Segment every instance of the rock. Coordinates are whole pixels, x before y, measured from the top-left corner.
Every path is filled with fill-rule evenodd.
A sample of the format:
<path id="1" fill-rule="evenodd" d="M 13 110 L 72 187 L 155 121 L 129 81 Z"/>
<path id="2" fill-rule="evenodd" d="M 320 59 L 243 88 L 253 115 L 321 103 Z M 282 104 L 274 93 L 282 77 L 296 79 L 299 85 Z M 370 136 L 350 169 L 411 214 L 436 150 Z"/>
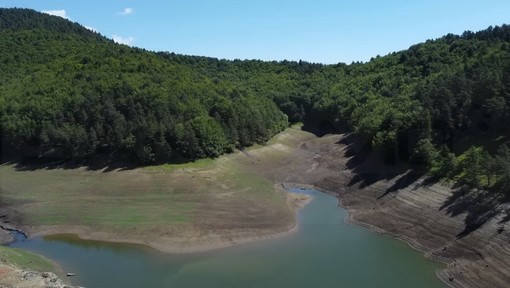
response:
<path id="1" fill-rule="evenodd" d="M 22 278 L 24 281 L 28 281 L 33 279 L 39 277 L 39 273 L 31 271 L 23 271 L 22 274 L 23 275 Z"/>

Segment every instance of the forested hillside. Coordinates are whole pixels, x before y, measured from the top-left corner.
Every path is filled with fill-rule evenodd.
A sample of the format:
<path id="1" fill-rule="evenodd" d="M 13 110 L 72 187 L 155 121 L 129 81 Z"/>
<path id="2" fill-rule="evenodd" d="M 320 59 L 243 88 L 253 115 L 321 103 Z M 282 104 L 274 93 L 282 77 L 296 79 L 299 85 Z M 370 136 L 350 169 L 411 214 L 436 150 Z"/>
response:
<path id="1" fill-rule="evenodd" d="M 147 163 L 211 157 L 267 140 L 292 122 L 304 121 L 306 125 L 361 134 L 369 138 L 373 148 L 382 146 L 387 163 L 406 161 L 425 164 L 432 174 L 462 181 L 480 188 L 504 190 L 510 181 L 510 149 L 506 146 L 510 130 L 507 124 L 510 118 L 510 27 L 506 25 L 491 27 L 479 32 L 466 32 L 462 35 L 451 35 L 412 46 L 407 50 L 376 58 L 366 63 L 326 65 L 287 61 L 277 62 L 228 60 L 180 55 L 164 52 L 155 53 L 118 44 L 77 24 L 64 19 L 25 9 L 0 9 L 0 94 L 3 147 L 3 155 L 15 155 L 20 159 L 85 161 L 92 155 L 105 154 L 128 158 L 139 163 Z"/>
<path id="2" fill-rule="evenodd" d="M 117 44 L 76 24 L 60 18 L 22 9 L 0 9 L 0 82 L 1 88 L 0 93 L 3 141 L 6 152 L 18 154 L 24 158 L 30 157 L 80 160 L 96 153 L 114 153 L 126 155 L 142 163 L 167 160 L 177 157 L 192 159 L 206 157 L 215 157 L 236 148 L 264 142 L 287 126 L 287 119 L 274 103 L 228 81 L 219 81 L 202 73 L 188 64 L 167 60 L 156 54 Z"/>

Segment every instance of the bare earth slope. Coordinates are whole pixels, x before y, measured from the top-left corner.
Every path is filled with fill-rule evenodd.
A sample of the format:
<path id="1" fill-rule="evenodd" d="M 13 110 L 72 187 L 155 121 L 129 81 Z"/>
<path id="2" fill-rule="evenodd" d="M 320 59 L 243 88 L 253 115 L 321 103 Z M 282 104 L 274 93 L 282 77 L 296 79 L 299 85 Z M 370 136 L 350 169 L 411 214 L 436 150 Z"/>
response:
<path id="1" fill-rule="evenodd" d="M 295 183 L 305 183 L 322 190 L 337 194 L 341 200 L 342 205 L 348 210 L 351 222 L 401 239 L 417 249 L 421 250 L 430 258 L 442 261 L 448 264 L 447 269 L 438 272 L 438 276 L 446 283 L 454 287 L 509 287 L 510 279 L 510 228 L 508 224 L 508 205 L 493 204 L 481 200 L 489 197 L 472 192 L 465 192 L 461 188 L 453 189 L 436 182 L 417 172 L 412 172 L 405 167 L 385 166 L 378 162 L 377 152 L 365 154 L 363 150 L 363 141 L 352 137 L 333 135 L 307 142 L 301 148 L 317 154 L 315 169 L 305 176 L 288 179 Z"/>

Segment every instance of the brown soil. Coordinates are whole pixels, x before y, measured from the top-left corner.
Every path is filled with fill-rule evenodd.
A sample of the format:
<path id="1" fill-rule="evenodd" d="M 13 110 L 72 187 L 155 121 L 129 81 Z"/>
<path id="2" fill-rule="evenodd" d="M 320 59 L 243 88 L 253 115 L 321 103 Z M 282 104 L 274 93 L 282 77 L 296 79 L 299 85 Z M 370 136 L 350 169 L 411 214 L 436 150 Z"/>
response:
<path id="1" fill-rule="evenodd" d="M 8 232 L 4 230 L 0 229 L 0 245 L 3 245 L 13 241 L 14 239 L 12 235 Z"/>
<path id="2" fill-rule="evenodd" d="M 349 221 L 373 230 L 399 238 L 425 253 L 426 257 L 447 263 L 447 268 L 438 272 L 438 277 L 452 287 L 508 287 L 510 280 L 510 228 L 508 224 L 510 205 L 484 200 L 493 197 L 475 192 L 464 191 L 461 187 L 454 189 L 437 182 L 420 172 L 420 167 L 386 166 L 381 163 L 379 152 L 365 152 L 363 139 L 342 135 L 332 135 L 316 139 L 304 143 L 301 148 L 319 156 L 313 158 L 316 164 L 313 171 L 288 178 L 289 182 L 310 185 L 318 189 L 338 195 L 342 205 L 349 211 Z"/>
<path id="3" fill-rule="evenodd" d="M 438 272 L 438 276 L 446 283 L 453 287 L 507 287 L 510 282 L 510 228 L 508 224 L 510 208 L 505 204 L 492 205 L 475 193 L 450 188 L 428 178 L 415 167 L 395 166 L 386 166 L 381 163 L 379 152 L 367 152 L 365 142 L 361 139 L 346 135 L 329 135 L 319 138 L 305 132 L 298 134 L 283 134 L 290 145 L 275 144 L 230 155 L 230 160 L 234 161 L 255 175 L 261 175 L 279 187 L 283 184 L 314 187 L 320 190 L 337 195 L 349 213 L 349 221 L 376 231 L 394 236 L 424 252 L 426 257 L 447 263 L 447 268 Z M 277 209 L 270 211 L 260 209 L 260 203 L 240 202 L 228 202 L 230 191 L 214 196 L 226 200 L 221 207 L 211 207 L 219 202 L 204 203 L 204 211 L 217 211 L 213 214 L 197 215 L 201 229 L 195 234 L 164 234 L 154 230 L 151 239 L 160 238 L 168 242 L 150 243 L 138 239 L 132 242 L 149 244 L 159 249 L 170 251 L 180 242 L 185 243 L 178 249 L 191 250 L 196 249 L 200 250 L 221 247 L 262 238 L 295 229 L 295 219 Z M 70 227 L 60 227 L 60 231 L 45 230 L 39 226 L 40 233 L 73 232 L 94 239 L 115 241 L 121 239 L 126 242 L 125 235 L 106 235 L 90 228 Z M 232 213 L 243 211 L 242 218 Z M 287 202 L 295 203 L 292 198 Z"/>

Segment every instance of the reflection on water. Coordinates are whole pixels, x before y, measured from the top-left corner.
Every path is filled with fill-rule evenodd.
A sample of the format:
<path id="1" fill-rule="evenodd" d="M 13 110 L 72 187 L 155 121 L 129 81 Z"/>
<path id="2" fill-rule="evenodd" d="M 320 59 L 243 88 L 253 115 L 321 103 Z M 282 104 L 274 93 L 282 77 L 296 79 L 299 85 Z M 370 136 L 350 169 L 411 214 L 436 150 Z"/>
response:
<path id="1" fill-rule="evenodd" d="M 86 240 L 81 238 L 75 234 L 59 234 L 55 235 L 43 236 L 42 238 L 44 242 L 53 243 L 65 242 L 74 246 L 79 246 L 85 249 L 94 250 L 109 249 L 117 253 L 122 253 L 131 250 L 136 249 L 145 250 L 148 252 L 155 249 L 148 246 L 139 244 L 121 243 L 108 242 L 102 241 Z"/>
<path id="2" fill-rule="evenodd" d="M 334 197 L 312 190 L 293 190 L 294 192 L 307 193 L 315 198 L 298 214 L 299 228 L 297 232 L 281 238 L 261 241 L 213 251 L 185 254 L 168 254 L 159 252 L 149 247 L 139 245 L 83 240 L 73 235 L 60 235 L 15 242 L 11 246 L 30 250 L 46 256 L 56 261 L 64 267 L 65 271 L 77 273 L 72 284 L 91 287 L 355 287 L 446 287 L 435 276 L 435 270 L 440 269 L 442 265 L 425 259 L 421 253 L 413 250 L 404 243 L 345 223 L 346 211 L 337 207 L 337 202 Z"/>

